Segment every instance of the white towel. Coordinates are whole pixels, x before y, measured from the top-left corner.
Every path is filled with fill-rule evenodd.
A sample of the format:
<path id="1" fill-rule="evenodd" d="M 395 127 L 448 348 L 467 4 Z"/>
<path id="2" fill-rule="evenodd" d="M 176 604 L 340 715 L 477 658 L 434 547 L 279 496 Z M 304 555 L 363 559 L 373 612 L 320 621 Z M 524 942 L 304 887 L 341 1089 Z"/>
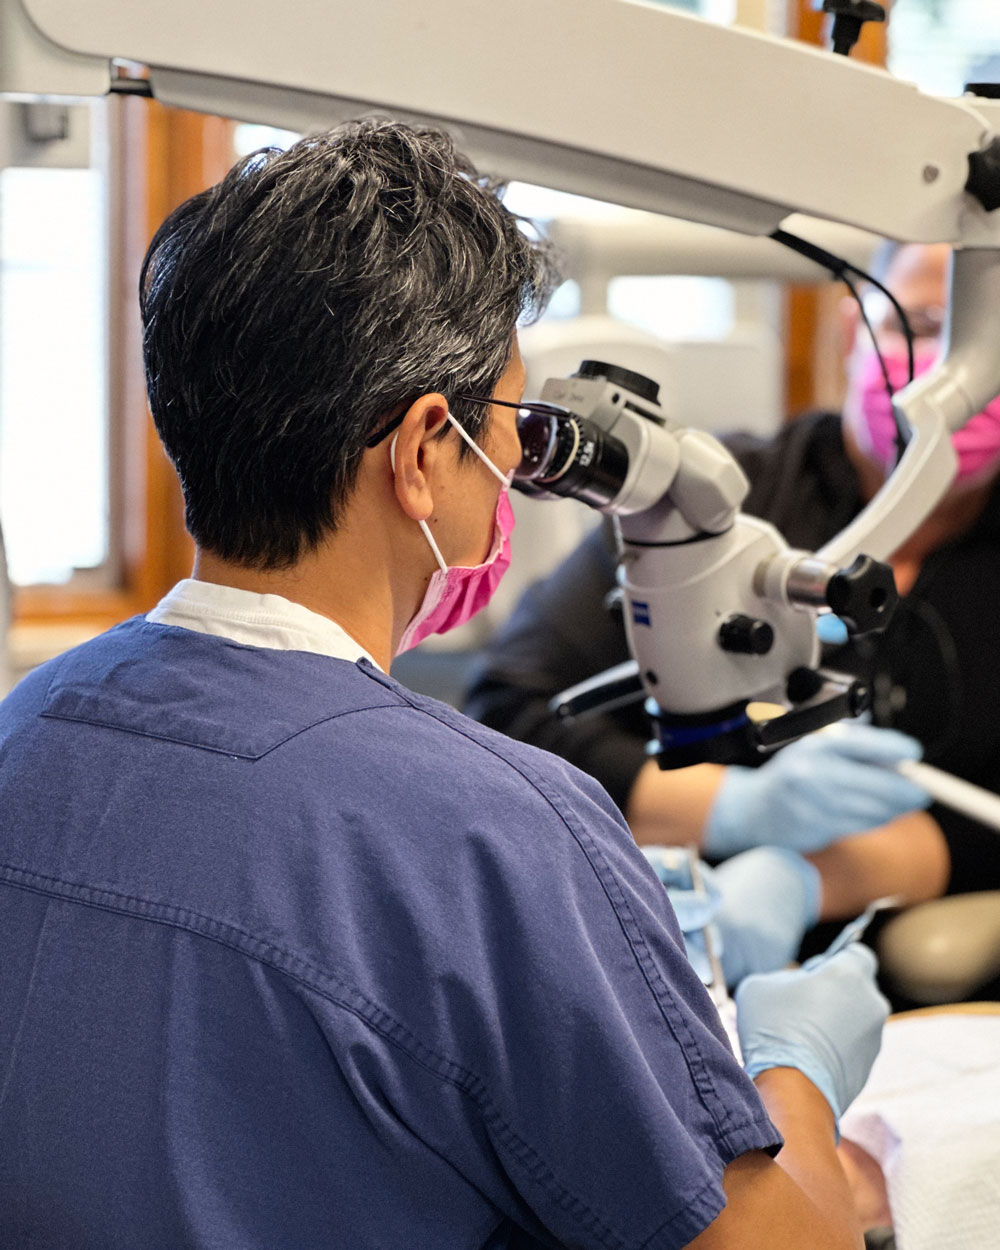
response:
<path id="1" fill-rule="evenodd" d="M 881 1052 L 864 1089 L 841 1120 L 841 1135 L 858 1143 L 880 1162 L 885 1177 L 898 1250 L 992 1250 L 1000 1245 L 1000 1016 L 953 1013 L 903 1017 L 887 1023 Z"/>

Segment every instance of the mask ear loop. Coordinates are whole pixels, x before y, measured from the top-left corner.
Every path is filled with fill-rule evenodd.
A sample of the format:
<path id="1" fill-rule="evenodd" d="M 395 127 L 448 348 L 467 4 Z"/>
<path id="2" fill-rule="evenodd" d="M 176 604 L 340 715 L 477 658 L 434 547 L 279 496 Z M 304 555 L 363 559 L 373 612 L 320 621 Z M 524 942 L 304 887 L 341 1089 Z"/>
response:
<path id="1" fill-rule="evenodd" d="M 449 411 L 448 418 L 471 449 L 501 483 L 504 487 L 509 487 L 513 477 L 513 471 L 507 475 L 502 474 L 485 453 L 463 427 L 453 417 Z"/>
<path id="2" fill-rule="evenodd" d="M 504 488 L 509 488 L 513 479 L 513 471 L 507 475 L 502 474 L 478 445 L 449 411 L 447 418 L 473 451 L 500 482 Z M 420 520 L 418 523 L 435 557 L 441 571 L 447 573 L 448 567 L 432 534 L 425 520 Z M 391 469 L 395 474 L 395 450 L 398 433 L 393 436 L 390 446 L 390 459 Z"/>
<path id="3" fill-rule="evenodd" d="M 420 520 L 418 523 L 433 553 L 441 571 L 446 574 L 448 567 L 432 534 L 425 520 Z M 392 471 L 395 475 L 395 450 L 398 433 L 393 436 L 390 446 L 390 462 Z"/>

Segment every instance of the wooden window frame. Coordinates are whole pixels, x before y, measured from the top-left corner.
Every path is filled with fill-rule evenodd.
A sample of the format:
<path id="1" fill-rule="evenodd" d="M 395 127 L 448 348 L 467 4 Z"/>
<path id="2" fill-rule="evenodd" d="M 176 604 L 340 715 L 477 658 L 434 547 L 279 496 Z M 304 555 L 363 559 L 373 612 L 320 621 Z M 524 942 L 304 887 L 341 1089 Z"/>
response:
<path id="1" fill-rule="evenodd" d="M 137 291 L 138 275 L 149 240 L 163 219 L 183 200 L 221 179 L 233 162 L 231 121 L 173 109 L 142 98 L 118 96 L 109 101 L 115 138 L 109 174 L 110 232 L 109 317 L 112 330 L 109 358 L 109 395 L 111 478 L 110 520 L 118 583 L 114 588 L 94 589 L 42 585 L 14 588 L 14 637 L 47 627 L 93 633 L 152 607 L 173 584 L 190 573 L 194 548 L 184 528 L 183 502 L 176 476 L 159 442 L 146 404 Z"/>

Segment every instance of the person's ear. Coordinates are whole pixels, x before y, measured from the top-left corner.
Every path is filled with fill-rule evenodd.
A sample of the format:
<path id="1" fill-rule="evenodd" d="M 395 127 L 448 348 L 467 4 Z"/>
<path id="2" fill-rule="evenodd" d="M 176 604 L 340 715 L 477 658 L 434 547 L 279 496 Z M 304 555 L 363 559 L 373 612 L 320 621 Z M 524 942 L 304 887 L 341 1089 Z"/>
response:
<path id="1" fill-rule="evenodd" d="M 442 394 L 430 393 L 418 398 L 408 409 L 396 434 L 394 480 L 396 497 L 405 513 L 415 521 L 426 520 L 433 511 L 434 505 L 432 484 L 436 465 L 441 453 L 440 441 L 437 437 L 448 418 L 448 403 Z"/>

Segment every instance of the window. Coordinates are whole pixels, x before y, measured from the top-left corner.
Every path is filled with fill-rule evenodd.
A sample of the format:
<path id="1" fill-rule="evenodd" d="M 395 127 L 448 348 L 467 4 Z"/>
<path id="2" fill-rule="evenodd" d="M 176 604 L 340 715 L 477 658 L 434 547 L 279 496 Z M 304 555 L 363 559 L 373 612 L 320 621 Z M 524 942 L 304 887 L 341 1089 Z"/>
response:
<path id="1" fill-rule="evenodd" d="M 888 30 L 888 66 L 893 75 L 913 82 L 926 92 L 948 96 L 960 96 L 967 82 L 1000 82 L 1000 7 L 992 0 L 896 0 L 892 7 Z"/>
<path id="2" fill-rule="evenodd" d="M 177 204 L 221 178 L 233 161 L 231 122 L 122 96 L 70 107 L 51 105 L 0 104 L 0 119 L 7 169 L 0 174 L 0 258 L 0 484 L 0 515 L 17 581 L 10 649 L 14 675 L 110 625 L 150 608 L 175 581 L 190 574 L 192 546 L 184 530 L 181 491 L 147 414 L 136 291 L 140 264 L 154 230 Z"/>
<path id="3" fill-rule="evenodd" d="M 70 107 L 6 105 L 0 113 L 14 162 L 0 171 L 0 507 L 11 579 L 17 584 L 68 583 L 78 571 L 109 583 L 112 578 L 109 481 L 107 172 L 103 158 L 103 103 Z"/>
<path id="4" fill-rule="evenodd" d="M 0 309 L 3 313 L 0 341 L 0 497 L 10 576 L 14 584 L 67 583 L 76 570 L 95 570 L 107 564 L 110 555 L 105 248 L 105 183 L 100 170 L 8 168 L 0 172 Z"/>
<path id="5" fill-rule="evenodd" d="M 733 284 L 725 279 L 667 275 L 641 276 L 628 275 L 612 279 L 608 289 L 608 311 L 613 317 L 666 340 L 724 339 L 732 333 L 735 323 L 735 293 Z"/>

